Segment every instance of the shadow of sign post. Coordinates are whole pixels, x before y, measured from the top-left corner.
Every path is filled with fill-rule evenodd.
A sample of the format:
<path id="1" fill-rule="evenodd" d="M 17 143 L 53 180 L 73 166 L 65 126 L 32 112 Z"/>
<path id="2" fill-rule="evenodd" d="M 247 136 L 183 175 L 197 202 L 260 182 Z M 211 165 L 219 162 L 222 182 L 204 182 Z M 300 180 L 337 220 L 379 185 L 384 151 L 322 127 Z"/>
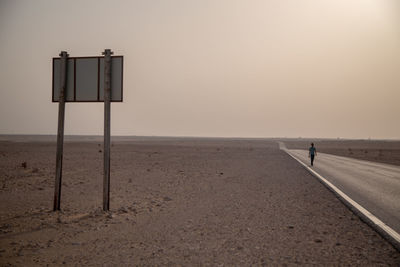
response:
<path id="1" fill-rule="evenodd" d="M 111 102 L 123 102 L 123 56 L 112 56 L 113 52 L 109 49 L 105 49 L 103 53 L 104 57 L 71 57 L 64 51 L 61 52 L 59 58 L 53 58 L 52 93 L 52 102 L 59 102 L 57 142 L 55 186 L 53 211 L 60 210 L 61 191 L 62 179 L 62 168 L 64 133 L 65 105 L 68 102 L 104 102 L 104 166 L 103 189 L 103 210 L 109 210 L 110 178 L 110 135 L 111 129 L 110 124 Z"/>

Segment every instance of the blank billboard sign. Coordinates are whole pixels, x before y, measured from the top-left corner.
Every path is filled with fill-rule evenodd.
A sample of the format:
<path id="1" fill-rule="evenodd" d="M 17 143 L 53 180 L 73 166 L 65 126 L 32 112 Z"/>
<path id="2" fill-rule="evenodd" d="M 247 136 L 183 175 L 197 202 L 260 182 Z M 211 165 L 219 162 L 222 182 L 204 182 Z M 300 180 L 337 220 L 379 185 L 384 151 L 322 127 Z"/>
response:
<path id="1" fill-rule="evenodd" d="M 104 57 L 69 57 L 67 60 L 67 76 L 65 96 L 65 102 L 104 102 Z M 123 98 L 123 56 L 111 56 L 111 102 L 122 102 Z M 52 93 L 52 102 L 59 102 L 60 82 L 60 74 L 61 58 L 53 58 Z"/>

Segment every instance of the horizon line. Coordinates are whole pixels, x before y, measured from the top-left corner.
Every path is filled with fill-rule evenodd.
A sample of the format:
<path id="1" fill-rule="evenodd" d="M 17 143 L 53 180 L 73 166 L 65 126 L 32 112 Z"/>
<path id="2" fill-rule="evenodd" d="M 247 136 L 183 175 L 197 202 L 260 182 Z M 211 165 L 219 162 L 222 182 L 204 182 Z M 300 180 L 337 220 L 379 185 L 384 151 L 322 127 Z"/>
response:
<path id="1" fill-rule="evenodd" d="M 257 137 L 235 136 L 198 136 L 162 135 L 111 135 L 111 137 L 122 138 L 176 138 L 191 139 L 189 138 L 198 139 L 296 139 L 311 140 L 309 139 L 318 140 L 346 140 L 379 141 L 400 141 L 400 138 L 358 138 L 336 137 L 286 137 Z M 0 137 L 46 137 L 57 137 L 57 134 L 0 134 Z M 103 137 L 103 135 L 79 134 L 65 134 L 64 137 L 82 137 L 86 138 L 91 137 Z"/>

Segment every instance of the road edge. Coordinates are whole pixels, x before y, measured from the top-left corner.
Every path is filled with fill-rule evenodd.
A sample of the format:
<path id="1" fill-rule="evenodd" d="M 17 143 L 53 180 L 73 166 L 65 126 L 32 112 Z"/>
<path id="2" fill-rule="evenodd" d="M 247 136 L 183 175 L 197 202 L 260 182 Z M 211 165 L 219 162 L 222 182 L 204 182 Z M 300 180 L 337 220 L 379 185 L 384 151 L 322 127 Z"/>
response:
<path id="1" fill-rule="evenodd" d="M 281 150 L 285 151 L 286 153 L 301 164 L 308 171 L 314 176 L 329 190 L 335 194 L 335 195 L 340 201 L 363 221 L 366 223 L 386 240 L 396 249 L 400 252 L 400 234 L 387 225 L 359 204 L 348 196 L 343 192 L 318 173 L 308 166 L 295 156 L 291 154 L 289 150 L 285 146 L 285 145 L 280 143 L 279 145 Z"/>

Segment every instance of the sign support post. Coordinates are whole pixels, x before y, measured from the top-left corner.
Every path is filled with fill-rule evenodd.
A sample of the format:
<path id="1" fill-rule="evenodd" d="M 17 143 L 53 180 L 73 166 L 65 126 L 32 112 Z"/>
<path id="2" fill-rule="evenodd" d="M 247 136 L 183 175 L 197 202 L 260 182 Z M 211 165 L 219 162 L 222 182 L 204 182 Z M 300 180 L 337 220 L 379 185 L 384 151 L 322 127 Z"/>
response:
<path id="1" fill-rule="evenodd" d="M 67 71 L 67 60 L 68 56 L 67 52 L 63 51 L 59 54 L 61 58 L 60 75 L 60 88 L 59 101 L 58 124 L 57 143 L 56 166 L 55 188 L 54 195 L 54 200 L 53 211 L 60 210 L 61 187 L 62 183 L 62 168 L 63 150 L 64 130 L 65 108 L 65 95 Z"/>
<path id="2" fill-rule="evenodd" d="M 113 53 L 110 49 L 106 49 L 103 53 L 104 57 L 104 166 L 103 189 L 103 210 L 108 212 L 109 208 L 110 182 L 110 112 L 111 108 L 110 104 L 111 96 L 111 56 Z"/>
<path id="3" fill-rule="evenodd" d="M 52 58 L 52 103 L 59 102 L 58 123 L 55 179 L 54 200 L 53 211 L 60 211 L 62 179 L 63 151 L 64 136 L 65 104 L 68 102 L 104 102 L 104 151 L 103 196 L 103 210 L 107 212 L 110 208 L 110 157 L 111 135 L 111 102 L 123 102 L 123 56 L 112 56 L 114 53 L 109 49 L 105 49 L 101 56 L 69 57 L 67 52 L 61 51 L 58 58 Z"/>

